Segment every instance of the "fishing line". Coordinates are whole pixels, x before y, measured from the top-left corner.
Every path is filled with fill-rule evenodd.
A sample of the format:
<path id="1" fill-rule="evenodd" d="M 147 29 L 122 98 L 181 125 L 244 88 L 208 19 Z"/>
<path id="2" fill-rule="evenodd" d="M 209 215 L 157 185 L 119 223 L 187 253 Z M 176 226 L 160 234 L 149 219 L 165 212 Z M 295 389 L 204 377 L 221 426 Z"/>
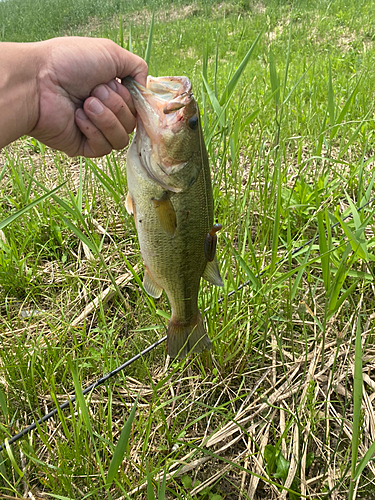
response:
<path id="1" fill-rule="evenodd" d="M 168 338 L 165 336 L 160 339 L 112 371 L 100 378 L 94 383 L 82 390 L 82 394 L 84 395 L 91 391 L 127 367 L 162 343 Z M 23 436 L 36 428 L 36 426 L 48 420 L 53 416 L 57 414 L 58 409 L 62 410 L 68 407 L 70 404 L 75 402 L 76 397 L 72 396 L 57 408 L 57 407 L 47 414 L 6 441 L 9 445 L 20 439 Z M 5 441 L 0 447 L 0 451 L 5 450 Z"/>
<path id="2" fill-rule="evenodd" d="M 84 395 L 92 391 L 136 361 L 159 345 L 166 341 L 167 336 L 165 336 L 160 339 L 112 371 L 108 373 L 89 386 L 82 390 L 82 394 Z M 58 413 L 58 410 L 63 410 L 76 401 L 76 396 L 72 396 L 58 407 L 56 407 L 50 412 L 21 431 L 17 434 L 6 440 L 0 447 L 0 451 L 5 450 L 7 446 L 19 440 L 19 439 L 33 430 L 39 425 L 48 420 Z M 319 235 L 317 235 L 305 243 L 291 252 L 291 256 L 295 255 L 298 252 L 318 239 Z M 227 298 L 233 295 L 238 291 L 250 284 L 250 279 L 244 283 L 240 285 L 234 290 L 228 293 Z M 375 197 L 356 210 L 360 211 L 373 202 Z M 289 255 L 286 255 L 275 263 L 278 265 L 284 262 L 288 259 Z M 268 269 L 268 266 L 254 277 L 258 278 L 265 274 Z M 353 212 L 341 219 L 344 221 L 353 216 Z M 330 230 L 339 225 L 339 221 L 328 228 Z M 223 302 L 225 298 L 221 297 L 217 301 L 219 304 Z M 205 313 L 211 308 L 208 306 L 204 311 Z M 326 230 L 327 235 L 328 230 Z"/>

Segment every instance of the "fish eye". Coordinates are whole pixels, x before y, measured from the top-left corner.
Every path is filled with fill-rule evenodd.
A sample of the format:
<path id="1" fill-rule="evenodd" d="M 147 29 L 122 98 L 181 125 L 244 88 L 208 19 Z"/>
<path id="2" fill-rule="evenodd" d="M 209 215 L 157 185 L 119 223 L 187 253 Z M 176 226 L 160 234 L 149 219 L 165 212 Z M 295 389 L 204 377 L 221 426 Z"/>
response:
<path id="1" fill-rule="evenodd" d="M 196 116 L 194 116 L 188 120 L 188 125 L 191 130 L 196 130 L 196 129 L 198 125 L 198 117 Z"/>

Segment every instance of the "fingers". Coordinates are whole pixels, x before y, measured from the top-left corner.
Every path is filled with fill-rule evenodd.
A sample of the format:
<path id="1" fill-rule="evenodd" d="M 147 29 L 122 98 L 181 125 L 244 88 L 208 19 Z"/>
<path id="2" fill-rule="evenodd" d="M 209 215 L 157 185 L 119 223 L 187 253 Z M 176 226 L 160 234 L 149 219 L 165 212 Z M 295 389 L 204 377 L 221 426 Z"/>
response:
<path id="1" fill-rule="evenodd" d="M 146 63 L 143 59 L 136 55 L 126 50 L 121 48 L 117 44 L 117 73 L 117 77 L 121 79 L 127 76 L 131 76 L 142 85 L 146 86 L 146 83 L 148 71 L 148 67 Z"/>
<path id="2" fill-rule="evenodd" d="M 76 123 L 80 130 L 86 138 L 84 142 L 84 156 L 93 157 L 102 156 L 109 153 L 113 149 L 122 149 L 129 143 L 129 134 L 134 130 L 135 124 L 135 111 L 134 106 L 128 91 L 116 81 L 112 80 L 106 85 L 100 85 L 93 90 L 90 97 L 85 100 L 83 108 L 76 111 L 75 117 Z"/>
<path id="3" fill-rule="evenodd" d="M 100 130 L 93 124 L 83 110 L 80 108 L 76 110 L 75 117 L 76 124 L 84 136 L 82 141 L 78 150 L 71 155 L 74 156 L 82 155 L 88 158 L 100 157 L 108 154 L 112 151 L 112 147 Z M 70 153 L 66 151 L 68 155 Z"/>

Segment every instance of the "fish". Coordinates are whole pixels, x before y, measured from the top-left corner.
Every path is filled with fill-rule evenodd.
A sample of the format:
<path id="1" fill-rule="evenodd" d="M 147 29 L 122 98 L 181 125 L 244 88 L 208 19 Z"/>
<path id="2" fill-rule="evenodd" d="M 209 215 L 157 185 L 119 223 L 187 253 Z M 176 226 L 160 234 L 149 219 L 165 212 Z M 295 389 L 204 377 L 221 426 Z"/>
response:
<path id="1" fill-rule="evenodd" d="M 126 208 L 134 217 L 142 259 L 145 267 L 143 285 L 146 292 L 154 298 L 159 298 L 164 290 L 171 306 L 171 316 L 167 329 L 167 350 L 170 357 L 182 359 L 191 352 L 200 352 L 211 347 L 211 342 L 207 334 L 202 316 L 197 306 L 201 277 L 217 286 L 223 287 L 216 256 L 217 232 L 223 227 L 214 221 L 214 204 L 208 156 L 203 137 L 199 109 L 193 94 L 190 80 L 186 77 L 154 77 L 148 76 L 146 88 L 128 76 L 122 82 L 130 93 L 137 113 L 136 131 L 127 153 L 126 165 L 128 189 Z"/>

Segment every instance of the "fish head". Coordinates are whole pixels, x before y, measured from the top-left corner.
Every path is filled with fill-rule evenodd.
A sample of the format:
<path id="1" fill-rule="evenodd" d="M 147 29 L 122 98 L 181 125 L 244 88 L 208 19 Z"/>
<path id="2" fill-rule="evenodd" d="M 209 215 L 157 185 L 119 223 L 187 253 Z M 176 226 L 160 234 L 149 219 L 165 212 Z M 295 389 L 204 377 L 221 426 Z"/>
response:
<path id="1" fill-rule="evenodd" d="M 191 82 L 187 77 L 161 77 L 157 78 L 149 76 L 145 87 L 129 77 L 122 82 L 130 92 L 137 112 L 137 129 L 136 134 L 138 151 L 143 165 L 150 177 L 164 188 L 174 192 L 180 192 L 189 188 L 196 180 L 202 167 L 206 152 L 204 147 L 198 106 L 193 96 Z"/>

